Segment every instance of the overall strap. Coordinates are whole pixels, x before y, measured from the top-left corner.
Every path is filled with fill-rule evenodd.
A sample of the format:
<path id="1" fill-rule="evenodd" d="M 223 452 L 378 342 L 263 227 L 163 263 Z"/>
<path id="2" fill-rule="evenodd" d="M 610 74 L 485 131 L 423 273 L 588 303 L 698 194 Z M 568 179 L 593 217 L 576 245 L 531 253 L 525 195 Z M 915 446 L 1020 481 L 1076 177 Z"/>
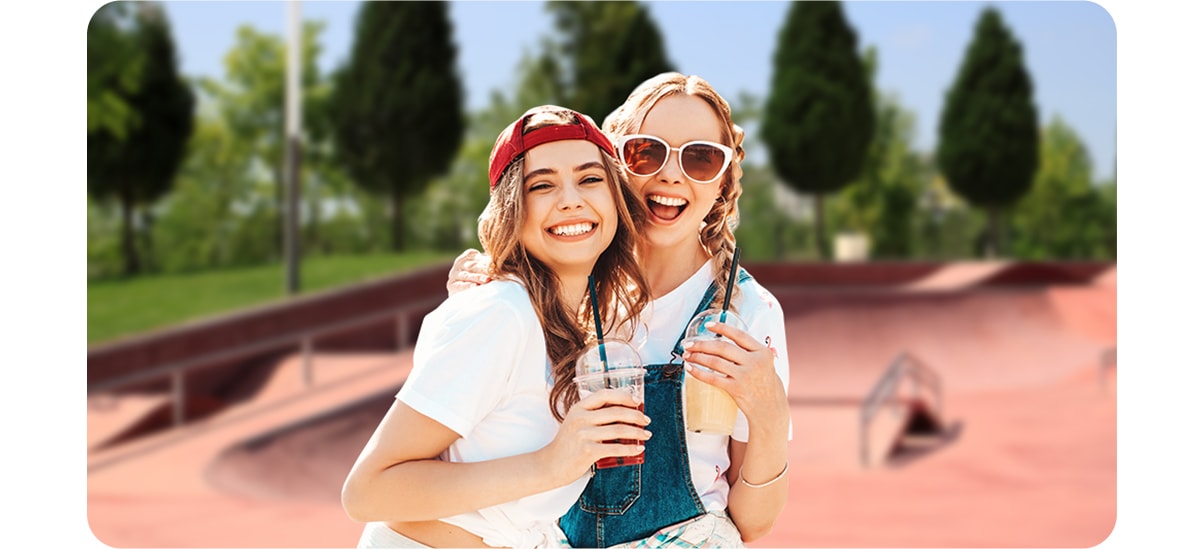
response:
<path id="1" fill-rule="evenodd" d="M 712 280 L 706 292 L 694 311 L 691 315 L 691 319 L 695 316 L 708 308 L 713 300 L 718 290 L 717 281 Z M 673 352 L 671 362 L 681 361 L 683 351 L 682 344 L 688 328 L 688 319 L 687 324 L 683 329 L 676 342 Z M 742 266 L 738 269 L 736 284 L 742 284 L 752 278 Z"/>

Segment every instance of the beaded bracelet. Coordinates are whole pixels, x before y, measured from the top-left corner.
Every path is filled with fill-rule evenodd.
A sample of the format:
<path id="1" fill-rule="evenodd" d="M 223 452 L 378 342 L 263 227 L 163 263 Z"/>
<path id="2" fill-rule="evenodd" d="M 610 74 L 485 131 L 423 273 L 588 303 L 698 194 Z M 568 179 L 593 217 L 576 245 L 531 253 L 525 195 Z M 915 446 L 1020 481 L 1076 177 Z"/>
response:
<path id="1" fill-rule="evenodd" d="M 774 478 L 764 483 L 758 484 L 752 484 L 748 482 L 745 479 L 743 475 L 742 466 L 741 468 L 739 476 L 741 482 L 745 485 L 751 488 L 761 488 L 773 484 L 785 476 L 789 468 L 789 462 L 787 461 L 783 470 Z"/>

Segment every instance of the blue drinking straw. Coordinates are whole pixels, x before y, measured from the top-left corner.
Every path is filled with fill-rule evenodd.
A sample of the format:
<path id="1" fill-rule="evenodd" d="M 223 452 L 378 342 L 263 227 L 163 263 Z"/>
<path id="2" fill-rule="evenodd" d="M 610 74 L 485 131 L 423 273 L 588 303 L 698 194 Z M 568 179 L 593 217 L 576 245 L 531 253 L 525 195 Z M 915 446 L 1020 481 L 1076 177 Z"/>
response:
<path id="1" fill-rule="evenodd" d="M 603 334 L 600 320 L 597 297 L 594 278 L 592 274 L 589 277 L 589 288 L 595 326 L 599 349 L 599 354 L 603 364 L 604 372 L 609 372 L 608 363 L 603 342 Z"/>
<path id="2" fill-rule="evenodd" d="M 726 286 L 726 292 L 724 298 L 720 319 L 720 323 L 725 323 L 726 319 L 726 314 L 729 307 L 733 284 L 734 279 L 736 278 L 740 253 L 740 248 L 735 246 L 733 254 L 732 262 Z"/>

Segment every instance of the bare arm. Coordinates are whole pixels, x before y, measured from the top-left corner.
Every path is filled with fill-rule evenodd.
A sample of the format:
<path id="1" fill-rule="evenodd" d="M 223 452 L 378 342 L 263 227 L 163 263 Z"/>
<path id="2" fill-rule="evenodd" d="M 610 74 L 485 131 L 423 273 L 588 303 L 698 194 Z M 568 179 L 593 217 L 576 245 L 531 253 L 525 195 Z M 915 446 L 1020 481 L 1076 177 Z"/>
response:
<path id="1" fill-rule="evenodd" d="M 644 450 L 639 446 L 603 442 L 621 438 L 646 440 L 651 434 L 641 427 L 647 425 L 646 417 L 636 409 L 630 395 L 619 391 L 600 391 L 581 401 L 570 410 L 553 441 L 543 448 L 534 452 L 474 463 L 451 463 L 436 458 L 460 436 L 449 428 L 417 412 L 401 401 L 395 401 L 355 462 L 343 486 L 342 500 L 347 516 L 358 521 L 413 521 L 438 519 L 487 507 L 567 485 L 585 473 L 593 462 L 604 457 L 635 455 Z"/>
<path id="2" fill-rule="evenodd" d="M 685 356 L 687 360 L 716 370 L 720 374 L 704 372 L 687 364 L 689 374 L 704 382 L 723 388 L 730 394 L 748 419 L 749 435 L 747 443 L 731 440 L 729 447 L 731 466 L 727 474 L 731 488 L 728 501 L 728 512 L 745 542 L 753 541 L 769 533 L 785 505 L 788 493 L 788 479 L 785 474 L 790 415 L 785 387 L 775 371 L 773 351 L 743 331 L 724 325 L 716 325 L 713 330 L 731 339 L 736 345 L 720 340 L 697 342 L 688 347 Z"/>

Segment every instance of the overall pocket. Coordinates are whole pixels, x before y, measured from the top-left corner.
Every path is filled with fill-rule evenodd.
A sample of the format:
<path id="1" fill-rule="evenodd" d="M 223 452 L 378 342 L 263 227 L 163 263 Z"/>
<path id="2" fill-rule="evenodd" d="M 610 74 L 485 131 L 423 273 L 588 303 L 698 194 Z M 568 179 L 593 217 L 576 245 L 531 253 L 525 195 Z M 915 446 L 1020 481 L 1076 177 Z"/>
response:
<path id="1" fill-rule="evenodd" d="M 595 470 L 593 477 L 588 484 L 579 499 L 581 510 L 598 515 L 621 515 L 634 505 L 640 494 L 642 464 L 636 464 Z"/>

